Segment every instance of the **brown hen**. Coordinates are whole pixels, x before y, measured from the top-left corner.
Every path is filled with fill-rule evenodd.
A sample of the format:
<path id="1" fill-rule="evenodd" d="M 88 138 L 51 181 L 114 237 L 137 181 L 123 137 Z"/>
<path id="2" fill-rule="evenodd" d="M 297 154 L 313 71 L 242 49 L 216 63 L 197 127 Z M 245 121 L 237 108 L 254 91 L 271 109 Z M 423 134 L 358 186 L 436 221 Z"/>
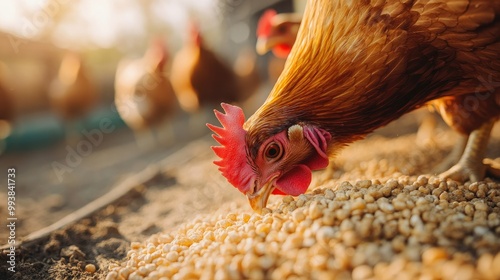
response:
<path id="1" fill-rule="evenodd" d="M 234 102 L 242 102 L 252 94 L 255 89 L 255 83 L 259 83 L 255 75 L 255 56 L 245 51 L 240 54 L 240 58 L 245 65 L 237 65 L 237 70 L 241 75 L 237 73 L 206 46 L 197 26 L 192 23 L 188 40 L 184 46 L 173 58 L 171 80 L 181 106 L 186 112 L 194 112 L 205 106 L 215 106 L 223 102 L 233 103 Z M 249 81 L 254 81 L 253 85 L 249 85 Z"/>
<path id="2" fill-rule="evenodd" d="M 0 77 L 0 140 L 4 139 L 10 135 L 12 127 L 12 122 L 14 118 L 14 104 L 12 98 L 12 93 L 9 89 L 4 80 L 3 77 Z M 3 64 L 0 63 L 0 70 L 3 70 Z M 0 152 L 1 154 L 2 147 L 0 147 Z M 1 74 L 4 71 L 0 71 Z"/>
<path id="3" fill-rule="evenodd" d="M 217 114 L 224 128 L 210 127 L 219 135 L 215 137 L 223 146 L 213 148 L 221 159 L 217 163 L 227 180 L 248 196 L 253 207 L 258 210 L 265 206 L 270 193 L 297 195 L 306 191 L 311 180 L 311 171 L 328 166 L 328 157 L 334 156 L 342 148 L 407 113 L 432 101 L 449 125 L 458 131 L 470 135 L 466 148 L 458 164 L 442 175 L 458 179 L 482 180 L 485 175 L 483 160 L 491 128 L 500 115 L 500 1 L 473 0 L 355 1 L 309 0 L 299 32 L 282 74 L 265 102 L 244 124 L 243 113 L 236 107 L 225 105 L 226 115 Z"/>
<path id="4" fill-rule="evenodd" d="M 66 53 L 63 58 L 59 70 L 58 76 L 51 85 L 49 96 L 53 107 L 56 112 L 63 119 L 72 121 L 83 117 L 97 104 L 98 96 L 95 86 L 88 75 L 81 56 L 75 53 Z"/>
<path id="5" fill-rule="evenodd" d="M 128 126 L 136 133 L 136 137 L 139 145 L 145 148 L 153 142 L 146 143 L 142 136 L 151 136 L 152 131 L 150 129 L 163 123 L 176 112 L 178 105 L 171 83 L 165 73 L 165 67 L 168 60 L 168 55 L 166 47 L 160 39 L 153 41 L 142 59 L 134 60 L 122 60 L 117 67 L 115 82 L 115 103 L 118 113 Z M 174 139 L 170 136 L 165 137 L 170 140 Z M 173 134 L 170 130 L 167 134 Z"/>

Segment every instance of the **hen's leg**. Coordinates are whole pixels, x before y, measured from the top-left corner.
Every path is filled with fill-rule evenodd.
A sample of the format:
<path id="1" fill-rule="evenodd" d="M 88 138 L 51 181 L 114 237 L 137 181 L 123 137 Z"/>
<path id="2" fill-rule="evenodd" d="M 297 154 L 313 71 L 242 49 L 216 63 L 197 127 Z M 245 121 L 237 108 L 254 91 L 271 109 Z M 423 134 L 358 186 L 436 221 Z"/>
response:
<path id="1" fill-rule="evenodd" d="M 458 181 L 463 182 L 469 179 L 473 182 L 479 181 L 483 179 L 485 175 L 486 169 L 485 165 L 483 163 L 483 158 L 484 158 L 494 121 L 491 120 L 472 132 L 469 137 L 467 144 L 461 158 L 456 165 L 452 166 L 448 171 L 440 174 L 440 177 L 445 178 L 449 178 Z"/>
<path id="2" fill-rule="evenodd" d="M 427 112 L 426 113 L 426 114 L 421 122 L 416 135 L 416 141 L 417 145 L 423 148 L 426 148 L 430 146 L 434 146 L 435 142 L 434 137 L 433 137 L 436 131 L 437 126 L 437 122 L 436 117 L 433 113 Z"/>
<path id="3" fill-rule="evenodd" d="M 440 164 L 435 167 L 435 172 L 437 173 L 441 173 L 446 171 L 459 161 L 461 157 L 464 153 L 465 148 L 467 144 L 469 137 L 461 134 L 459 134 L 457 141 L 453 147 L 451 151 L 444 159 Z"/>
<path id="4" fill-rule="evenodd" d="M 491 176 L 495 178 L 500 178 L 500 158 L 498 158 L 495 160 L 487 158 L 483 160 L 483 162 L 486 166 L 486 174 Z"/>

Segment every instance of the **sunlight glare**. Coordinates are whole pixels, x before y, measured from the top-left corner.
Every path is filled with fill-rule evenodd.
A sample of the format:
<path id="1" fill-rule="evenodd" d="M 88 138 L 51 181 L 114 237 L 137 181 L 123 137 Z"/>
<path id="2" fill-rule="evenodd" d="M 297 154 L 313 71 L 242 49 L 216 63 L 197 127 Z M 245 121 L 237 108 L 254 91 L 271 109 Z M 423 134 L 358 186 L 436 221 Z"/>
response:
<path id="1" fill-rule="evenodd" d="M 184 27 L 190 16 L 198 17 L 205 27 L 205 22 L 215 25 L 220 12 L 215 0 L 149 0 L 150 6 L 143 6 L 142 2 L 131 0 L 114 0 L 102 1 L 97 4 L 94 0 L 20 0 L 14 1 L 0 0 L 0 29 L 24 39 L 34 39 L 51 40 L 60 47 L 77 49 L 93 47 L 106 48 L 117 46 L 137 45 L 139 41 L 147 39 L 149 32 L 156 30 L 169 30 L 178 34 L 170 34 L 170 36 L 178 36 L 183 33 Z M 151 24 L 163 24 L 159 29 Z"/>

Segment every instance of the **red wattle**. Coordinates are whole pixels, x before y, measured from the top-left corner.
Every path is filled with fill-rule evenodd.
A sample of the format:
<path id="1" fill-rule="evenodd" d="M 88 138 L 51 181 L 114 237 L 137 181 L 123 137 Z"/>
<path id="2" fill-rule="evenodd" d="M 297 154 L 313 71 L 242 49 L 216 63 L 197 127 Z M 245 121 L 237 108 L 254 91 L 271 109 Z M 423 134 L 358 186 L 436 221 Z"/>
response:
<path id="1" fill-rule="evenodd" d="M 295 196 L 302 194 L 306 192 L 312 179 L 312 174 L 310 169 L 305 165 L 297 165 L 292 169 L 288 172 L 282 175 L 276 182 L 276 187 L 272 193 L 275 194 L 285 194 Z"/>
<path id="2" fill-rule="evenodd" d="M 287 44 L 278 44 L 280 45 L 276 45 L 272 50 L 274 55 L 280 58 L 287 58 L 290 53 L 291 50 L 291 46 Z"/>

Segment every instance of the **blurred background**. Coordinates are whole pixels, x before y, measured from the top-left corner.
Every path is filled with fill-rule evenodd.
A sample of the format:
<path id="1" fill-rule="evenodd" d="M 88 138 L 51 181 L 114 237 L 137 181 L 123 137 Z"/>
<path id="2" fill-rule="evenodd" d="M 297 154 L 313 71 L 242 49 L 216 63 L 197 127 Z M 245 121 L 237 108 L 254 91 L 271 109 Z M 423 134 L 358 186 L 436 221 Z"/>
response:
<path id="1" fill-rule="evenodd" d="M 254 49 L 256 40 L 255 31 L 259 17 L 266 8 L 273 8 L 280 12 L 289 12 L 294 10 L 294 6 L 301 6 L 305 0 L 291 1 L 196 0 L 148 0 L 144 1 L 114 0 L 98 4 L 89 0 L 68 1 L 64 0 L 12 1 L 0 0 L 0 78 L 9 98 L 9 107 L 13 112 L 11 132 L 3 145 L 4 152 L 41 148 L 63 139 L 64 132 L 61 118 L 51 106 L 50 92 L 64 56 L 70 51 L 78 53 L 85 68 L 85 73 L 94 86 L 98 100 L 78 118 L 89 121 L 96 116 L 113 113 L 114 85 L 117 66 L 122 58 L 141 57 L 153 38 L 162 38 L 171 57 L 182 48 L 188 34 L 189 21 L 196 20 L 208 48 L 215 52 L 222 60 L 230 65 L 235 62 L 240 50 L 246 47 Z M 267 79 L 266 64 L 268 57 L 256 57 L 259 73 L 263 78 Z M 112 119 L 119 122 L 117 113 Z M 168 65 L 164 71 L 170 72 Z M 0 99 L 0 103 L 8 103 Z"/>
<path id="2" fill-rule="evenodd" d="M 305 0 L 272 1 L 214 0 L 111 0 L 98 3 L 90 0 L 0 0 L 0 179 L 5 177 L 7 168 L 17 167 L 17 195 L 23 206 L 21 214 L 37 218 L 37 208 L 30 209 L 31 202 L 39 201 L 55 211 L 62 210 L 60 214 L 51 216 L 44 215 L 45 219 L 54 220 L 101 195 L 122 179 L 175 152 L 192 140 L 210 134 L 204 123 L 213 119 L 213 110 L 223 101 L 240 104 L 249 116 L 265 99 L 281 70 L 285 60 L 271 53 L 256 55 L 256 32 L 259 19 L 269 7 L 280 13 L 303 12 Z M 2 179 L 0 195 L 5 195 L 5 183 Z"/>

